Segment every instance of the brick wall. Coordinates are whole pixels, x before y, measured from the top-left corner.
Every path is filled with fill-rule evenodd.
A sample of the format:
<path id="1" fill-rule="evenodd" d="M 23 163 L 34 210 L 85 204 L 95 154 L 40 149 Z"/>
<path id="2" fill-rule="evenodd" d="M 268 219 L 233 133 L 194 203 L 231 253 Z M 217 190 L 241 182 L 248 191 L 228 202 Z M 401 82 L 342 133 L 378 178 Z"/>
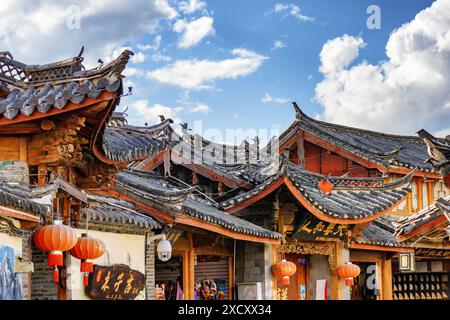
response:
<path id="1" fill-rule="evenodd" d="M 31 299 L 36 300 L 56 300 L 58 291 L 57 285 L 53 281 L 53 271 L 47 264 L 47 255 L 36 247 L 33 242 L 32 247 L 32 260 L 34 264 L 34 271 L 31 275 Z"/>
<path id="2" fill-rule="evenodd" d="M 146 268 L 145 266 L 146 274 L 146 300 L 154 300 L 155 298 L 155 247 L 154 243 L 149 244 L 151 245 L 146 245 L 145 260 Z M 152 234 L 147 234 L 147 236 L 148 236 Z M 147 239 L 146 242 L 147 244 Z"/>

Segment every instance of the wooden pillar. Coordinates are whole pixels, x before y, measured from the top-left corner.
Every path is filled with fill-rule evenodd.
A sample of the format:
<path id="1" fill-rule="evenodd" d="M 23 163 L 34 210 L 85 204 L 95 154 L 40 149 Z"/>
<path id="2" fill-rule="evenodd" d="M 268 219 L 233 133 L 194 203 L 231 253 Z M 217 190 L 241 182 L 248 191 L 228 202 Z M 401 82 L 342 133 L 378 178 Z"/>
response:
<path id="1" fill-rule="evenodd" d="M 189 252 L 187 251 L 183 251 L 182 256 L 182 264 L 183 284 L 184 299 L 188 300 L 190 299 L 189 294 L 189 288 L 190 284 L 189 277 Z"/>
<path id="2" fill-rule="evenodd" d="M 187 299 L 190 300 L 194 300 L 194 294 L 195 274 L 195 251 L 193 239 L 193 235 L 190 231 L 187 235 L 189 244 L 189 252 L 188 250 L 189 258 L 189 282 L 187 295 Z"/>
<path id="3" fill-rule="evenodd" d="M 417 187 L 418 211 L 424 208 L 423 203 L 423 179 L 419 178 L 418 180 L 417 178 Z"/>
<path id="4" fill-rule="evenodd" d="M 331 299 L 334 300 L 343 300 L 344 281 L 339 277 L 337 272 L 338 266 L 342 264 L 342 248 L 340 243 L 336 241 L 335 248 L 334 268 L 335 269 L 330 272 L 332 273 L 331 280 Z"/>
<path id="5" fill-rule="evenodd" d="M 20 136 L 19 145 L 19 160 L 25 162 L 27 162 L 27 138 L 24 136 Z"/>
<path id="6" fill-rule="evenodd" d="M 393 299 L 392 292 L 392 259 L 385 254 L 383 255 L 382 266 L 382 294 L 383 300 L 391 300 Z"/>
<path id="7" fill-rule="evenodd" d="M 47 165 L 45 164 L 40 164 L 38 167 L 38 186 L 44 186 L 46 183 L 47 169 Z"/>
<path id="8" fill-rule="evenodd" d="M 428 183 L 427 181 L 427 189 L 428 205 L 431 205 L 433 203 L 434 199 L 434 182 L 429 181 Z"/>
<path id="9" fill-rule="evenodd" d="M 234 260 L 232 256 L 228 257 L 228 264 L 229 282 L 229 299 L 232 300 L 234 299 L 233 292 L 234 294 L 234 276 L 233 272 L 234 268 Z"/>

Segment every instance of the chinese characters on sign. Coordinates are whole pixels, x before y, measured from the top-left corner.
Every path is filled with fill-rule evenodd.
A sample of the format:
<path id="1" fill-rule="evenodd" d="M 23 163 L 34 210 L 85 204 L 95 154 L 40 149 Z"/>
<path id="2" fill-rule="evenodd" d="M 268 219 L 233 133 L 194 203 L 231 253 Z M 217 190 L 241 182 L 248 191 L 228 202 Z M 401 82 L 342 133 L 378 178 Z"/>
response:
<path id="1" fill-rule="evenodd" d="M 338 239 L 342 239 L 346 234 L 349 229 L 349 225 L 330 223 L 320 220 L 314 216 L 306 214 L 297 226 L 293 235 L 293 238 L 305 240 L 325 241 L 329 240 Z"/>
<path id="2" fill-rule="evenodd" d="M 417 248 L 415 254 L 417 256 L 426 257 L 430 257 L 443 258 L 450 257 L 450 250 L 429 249 L 423 248 Z"/>
<path id="3" fill-rule="evenodd" d="M 88 295 L 92 298 L 98 300 L 134 300 L 145 287 L 145 275 L 138 271 L 131 269 L 125 265 L 101 266 L 95 265 L 88 289 Z"/>

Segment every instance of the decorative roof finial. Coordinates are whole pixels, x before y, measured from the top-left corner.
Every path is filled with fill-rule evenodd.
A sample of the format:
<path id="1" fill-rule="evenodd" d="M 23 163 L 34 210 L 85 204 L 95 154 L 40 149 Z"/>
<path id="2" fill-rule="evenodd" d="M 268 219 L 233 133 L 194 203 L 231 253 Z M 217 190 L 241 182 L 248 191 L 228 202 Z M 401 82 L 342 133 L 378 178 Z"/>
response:
<path id="1" fill-rule="evenodd" d="M 301 118 L 301 115 L 302 113 L 300 108 L 296 102 L 294 100 L 292 103 L 294 107 L 296 114 L 296 119 L 298 122 Z"/>

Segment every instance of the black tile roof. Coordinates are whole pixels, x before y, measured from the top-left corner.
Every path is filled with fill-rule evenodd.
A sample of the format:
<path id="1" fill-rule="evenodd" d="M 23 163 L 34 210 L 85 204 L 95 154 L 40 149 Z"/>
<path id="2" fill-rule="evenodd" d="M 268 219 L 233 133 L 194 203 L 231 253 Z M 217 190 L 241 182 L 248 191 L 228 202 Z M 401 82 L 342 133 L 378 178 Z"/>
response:
<path id="1" fill-rule="evenodd" d="M 200 198 L 198 195 L 194 195 L 195 188 L 189 188 L 177 186 L 171 181 L 148 171 L 127 171 L 118 174 L 116 180 L 116 189 L 120 192 L 124 192 L 129 196 L 141 201 L 145 203 L 148 200 L 160 205 L 172 211 L 172 218 L 181 213 L 184 213 L 194 218 L 237 232 L 264 238 L 278 239 L 282 236 L 275 232 L 267 230 L 245 220 L 232 215 L 217 208 L 217 204 L 212 201 Z"/>
<path id="2" fill-rule="evenodd" d="M 427 150 L 429 158 L 426 162 L 433 166 L 436 171 L 439 172 L 444 179 L 444 181 L 449 174 L 450 176 L 450 136 L 448 136 L 444 139 L 436 138 L 425 130 L 423 129 L 418 132 L 418 136 L 423 139 L 424 142 L 427 146 Z"/>
<path id="3" fill-rule="evenodd" d="M 49 65 L 33 66 L 28 66 L 14 60 L 6 53 L 0 53 L 0 82 L 7 91 L 7 96 L 0 99 L 0 116 L 9 119 L 14 119 L 19 113 L 29 117 L 36 112 L 45 113 L 52 109 L 64 109 L 69 103 L 80 104 L 87 98 L 97 98 L 103 91 L 117 92 L 122 90 L 122 73 L 128 60 L 133 53 L 125 50 L 119 57 L 107 64 L 98 68 L 90 70 L 84 70 L 80 67 L 82 58 L 78 57 Z"/>
<path id="4" fill-rule="evenodd" d="M 46 188 L 30 189 L 22 186 L 5 184 L 0 184 L 0 205 L 21 211 L 27 212 L 35 214 L 39 216 L 44 216 L 51 212 L 51 206 L 37 202 L 37 198 L 38 199 L 52 192 L 52 189 Z"/>
<path id="5" fill-rule="evenodd" d="M 161 229 L 162 225 L 151 217 L 139 211 L 133 203 L 126 201 L 110 197 L 102 197 L 89 194 L 88 197 L 88 206 L 80 208 L 81 217 L 84 222 L 89 214 L 89 221 L 97 222 L 107 224 L 128 225 L 135 226 L 139 228 L 150 229 Z"/>
<path id="6" fill-rule="evenodd" d="M 400 179 L 391 183 L 385 184 L 378 178 L 343 178 L 327 177 L 323 175 L 310 172 L 292 163 L 284 163 L 276 174 L 266 178 L 264 182 L 258 185 L 253 189 L 245 193 L 236 196 L 221 203 L 221 207 L 226 208 L 233 206 L 257 195 L 267 189 L 276 181 L 284 176 L 290 180 L 300 194 L 322 213 L 331 217 L 345 219 L 359 219 L 372 216 L 382 211 L 389 209 L 398 201 L 408 194 L 410 190 L 407 186 L 412 178 L 414 171 Z M 326 178 L 334 185 L 334 190 L 327 195 L 322 194 L 318 186 L 319 182 Z"/>
<path id="7" fill-rule="evenodd" d="M 146 159 L 146 158 L 158 155 L 165 147 L 171 120 L 166 120 L 161 123 L 150 127 L 137 127 L 125 124 L 120 126 L 118 126 L 111 124 L 106 126 L 103 135 L 103 142 L 102 147 L 103 151 L 108 158 L 114 161 L 121 162 L 128 162 Z"/>
<path id="8" fill-rule="evenodd" d="M 340 125 L 317 120 L 308 116 L 296 105 L 297 119 L 280 137 L 280 145 L 301 129 L 327 142 L 337 146 L 373 163 L 387 168 L 391 165 L 408 168 L 417 168 L 422 171 L 429 172 L 435 171 L 429 163 L 424 163 L 428 158 L 426 145 L 418 136 L 408 136 L 389 134 Z"/>
<path id="9" fill-rule="evenodd" d="M 395 233 L 397 235 L 410 233 L 426 223 L 439 217 L 445 214 L 450 214 L 450 196 L 446 197 L 437 199 L 434 203 L 429 206 L 410 216 L 402 217 L 398 222 Z"/>
<path id="10" fill-rule="evenodd" d="M 408 247 L 407 243 L 402 243 L 398 242 L 394 234 L 395 232 L 395 228 L 393 224 L 399 219 L 393 216 L 382 216 L 370 222 L 368 226 L 363 230 L 361 236 L 355 240 L 357 243 L 389 247 Z"/>

